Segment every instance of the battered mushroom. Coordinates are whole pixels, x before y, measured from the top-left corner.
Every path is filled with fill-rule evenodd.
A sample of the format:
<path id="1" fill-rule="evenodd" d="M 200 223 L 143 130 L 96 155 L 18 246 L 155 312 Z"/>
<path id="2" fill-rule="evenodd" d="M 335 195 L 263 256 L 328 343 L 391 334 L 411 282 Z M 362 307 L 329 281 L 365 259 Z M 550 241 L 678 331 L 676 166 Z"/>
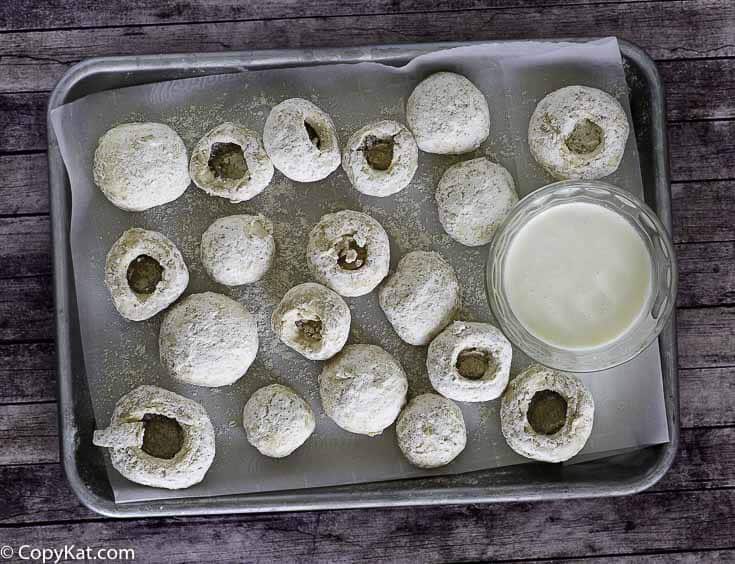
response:
<path id="1" fill-rule="evenodd" d="M 225 386 L 233 383 L 245 374 L 256 357 L 258 346 L 257 324 L 252 315 L 239 303 L 221 294 L 208 292 L 188 296 L 166 314 L 160 328 L 159 343 L 161 363 L 173 378 L 185 383 L 209 387 Z"/>
<path id="2" fill-rule="evenodd" d="M 455 403 L 436 394 L 427 393 L 413 398 L 400 415 L 396 425 L 396 434 L 399 447 L 410 463 L 420 468 L 435 468 L 447 465 L 461 453 L 466 445 L 466 429 L 462 412 Z"/>
<path id="3" fill-rule="evenodd" d="M 360 192 L 371 196 L 384 197 L 394 194 L 402 190 L 411 182 L 418 165 L 418 148 L 412 134 L 406 127 L 395 121 L 383 120 L 365 126 L 352 135 L 347 143 L 342 160 L 342 166 L 353 186 Z"/>
<path id="4" fill-rule="evenodd" d="M 332 357 L 342 349 L 348 338 L 351 321 L 350 311 L 344 300 L 336 293 L 324 286 L 313 283 L 306 283 L 294 287 L 287 292 L 272 314 L 272 329 L 284 343 L 310 360 L 325 360 Z"/>
<path id="5" fill-rule="evenodd" d="M 261 279 L 272 265 L 276 249 L 274 240 L 272 223 L 262 215 L 235 215 L 219 219 L 212 223 L 202 235 L 201 246 L 201 258 L 204 268 L 212 279 L 223 285 L 234 286 L 251 283 Z"/>
<path id="6" fill-rule="evenodd" d="M 500 415 L 502 432 L 509 446 L 524 457 L 547 462 L 562 462 L 575 456 L 585 445 L 592 431 L 594 415 L 594 403 L 591 393 L 576 377 L 538 365 L 532 365 L 511 381 L 502 399 Z"/>
<path id="7" fill-rule="evenodd" d="M 459 163 L 450 167 L 442 176 L 435 194 L 440 221 L 446 232 L 454 239 L 463 245 L 472 246 L 484 245 L 491 241 L 496 229 L 505 218 L 518 200 L 513 178 L 505 168 L 483 157 Z"/>
<path id="8" fill-rule="evenodd" d="M 265 149 L 277 169 L 287 177 L 298 182 L 314 182 L 325 178 L 339 166 L 341 158 L 336 129 L 331 117 L 311 102 L 298 98 L 286 99 L 272 109 L 265 123 L 263 138 Z"/>
<path id="9" fill-rule="evenodd" d="M 476 402 L 494 400 L 502 394 L 508 383 L 512 352 L 511 344 L 498 329 L 488 323 L 476 323 L 456 321 L 450 325 L 432 341 L 429 347 L 426 362 L 429 378 L 435 390 L 444 396 L 457 401 Z"/>
<path id="10" fill-rule="evenodd" d="M 363 295 L 372 291 L 388 274 L 390 257 L 390 248 L 388 236 L 382 226 L 374 219 L 366 214 L 354 211 L 346 210 L 324 215 L 310 233 L 307 246 L 307 258 L 310 270 L 317 281 L 328 286 L 341 295 L 351 297 Z"/>
<path id="11" fill-rule="evenodd" d="M 448 72 L 439 72 L 428 77 L 416 87 L 407 102 L 406 115 L 409 127 L 413 133 L 419 148 L 425 152 L 439 154 L 463 154 L 477 149 L 488 136 L 490 122 L 488 105 L 484 96 L 473 83 L 463 76 Z"/>
<path id="12" fill-rule="evenodd" d="M 396 272 L 390 276 L 379 292 L 380 305 L 387 318 L 400 338 L 411 345 L 426 345 L 449 323 L 456 314 L 460 305 L 460 296 L 459 283 L 452 267 L 437 252 L 415 251 L 404 256 L 398 264 Z"/>
<path id="13" fill-rule="evenodd" d="M 148 486 L 170 489 L 184 489 L 201 482 L 210 467 L 215 455 L 215 441 L 214 430 L 205 409 L 196 402 L 159 387 L 145 385 L 134 389 L 117 402 L 108 428 L 94 432 L 93 443 L 98 446 L 108 448 L 113 467 L 130 481 Z"/>
<path id="14" fill-rule="evenodd" d="M 127 211 L 143 211 L 173 201 L 183 194 L 190 182 L 187 166 L 187 154 L 185 145 L 176 132 L 168 126 L 158 123 L 127 123 L 112 128 L 100 138 L 94 155 L 93 172 L 94 182 L 113 205 Z"/>
<path id="15" fill-rule="evenodd" d="M 623 157 L 630 128 L 624 109 L 616 99 L 601 90 L 583 86 L 569 86 L 552 92 L 539 102 L 530 119 L 528 137 L 530 150 L 536 161 L 554 177 L 560 179 L 598 179 L 609 175 L 616 171 Z"/>
<path id="16" fill-rule="evenodd" d="M 278 384 L 273 384 L 259 389 L 250 397 L 243 410 L 243 422 L 248 442 L 264 455 L 275 458 L 280 458 L 288 456 L 306 441 L 315 430 L 315 419 L 310 405 L 289 387 Z"/>
<path id="17" fill-rule="evenodd" d="M 379 434 L 394 422 L 405 402 L 408 384 L 404 371 L 395 359 L 378 345 L 347 345 L 342 352 L 327 362 L 319 378 L 320 394 L 324 411 L 337 425 L 349 432 L 373 436 Z"/>
<path id="18" fill-rule="evenodd" d="M 194 147 L 189 165 L 189 171 L 192 179 L 196 185 L 210 195 L 226 198 L 235 203 L 250 200 L 264 190 L 270 182 L 274 173 L 274 167 L 262 146 L 257 133 L 238 124 L 226 122 L 210 130 Z"/>
<path id="19" fill-rule="evenodd" d="M 172 241 L 158 232 L 135 228 L 131 228 L 123 233 L 121 237 L 114 243 L 107 255 L 105 269 L 105 283 L 110 292 L 114 306 L 123 317 L 135 321 L 148 319 L 166 308 L 182 294 L 188 285 L 189 277 L 188 270 L 181 254 Z"/>

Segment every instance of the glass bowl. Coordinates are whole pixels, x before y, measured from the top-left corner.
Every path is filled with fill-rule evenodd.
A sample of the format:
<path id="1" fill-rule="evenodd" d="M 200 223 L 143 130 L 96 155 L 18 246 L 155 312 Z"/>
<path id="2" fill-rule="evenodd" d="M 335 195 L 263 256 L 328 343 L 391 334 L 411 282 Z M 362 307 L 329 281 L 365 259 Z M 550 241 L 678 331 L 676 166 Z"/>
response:
<path id="1" fill-rule="evenodd" d="M 553 183 L 531 193 L 520 201 L 497 230 L 491 243 L 486 269 L 486 292 L 491 309 L 499 326 L 511 342 L 535 360 L 549 367 L 570 372 L 588 372 L 602 370 L 616 366 L 630 360 L 649 346 L 664 328 L 674 308 L 677 288 L 677 272 L 674 250 L 668 233 L 654 212 L 644 203 L 626 191 L 604 182 L 573 180 Z M 506 256 L 515 235 L 535 216 L 555 206 L 574 202 L 596 204 L 616 213 L 632 226 L 644 242 L 650 255 L 652 271 L 651 291 L 642 313 L 630 328 L 615 340 L 599 347 L 583 349 L 564 349 L 543 341 L 528 331 L 517 318 L 511 308 L 503 284 Z"/>

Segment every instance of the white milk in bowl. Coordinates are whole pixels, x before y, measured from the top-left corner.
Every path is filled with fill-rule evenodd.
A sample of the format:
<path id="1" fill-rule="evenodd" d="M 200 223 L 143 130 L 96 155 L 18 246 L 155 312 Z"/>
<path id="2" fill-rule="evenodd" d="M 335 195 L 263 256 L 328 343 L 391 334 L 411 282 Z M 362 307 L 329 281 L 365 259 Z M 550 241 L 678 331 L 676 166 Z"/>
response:
<path id="1" fill-rule="evenodd" d="M 652 287 L 652 261 L 646 245 L 633 226 L 617 213 L 597 204 L 576 202 L 554 205 L 530 219 L 510 241 L 504 265 L 503 287 L 509 304 L 518 321 L 535 337 L 555 347 L 571 350 L 593 349 L 612 343 L 626 333 L 646 310 Z"/>

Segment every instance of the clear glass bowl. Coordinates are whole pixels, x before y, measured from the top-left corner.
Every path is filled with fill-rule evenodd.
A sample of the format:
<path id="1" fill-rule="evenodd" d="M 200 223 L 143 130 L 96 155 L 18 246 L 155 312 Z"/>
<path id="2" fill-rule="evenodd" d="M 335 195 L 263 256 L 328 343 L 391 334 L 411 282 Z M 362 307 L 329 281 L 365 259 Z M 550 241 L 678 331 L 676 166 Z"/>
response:
<path id="1" fill-rule="evenodd" d="M 666 230 L 656 215 L 646 204 L 622 189 L 600 181 L 561 181 L 546 186 L 524 197 L 514 208 L 496 232 L 491 244 L 486 269 L 486 291 L 490 306 L 499 326 L 511 342 L 535 360 L 549 367 L 570 372 L 589 372 L 607 369 L 625 362 L 639 354 L 657 338 L 667 322 L 675 305 L 677 286 L 677 270 L 673 246 Z M 573 202 L 597 204 L 618 214 L 629 222 L 643 240 L 650 254 L 652 267 L 652 289 L 643 313 L 632 327 L 616 340 L 600 347 L 587 349 L 563 349 L 541 340 L 529 332 L 514 315 L 504 291 L 504 264 L 512 239 L 532 218 L 554 206 Z"/>

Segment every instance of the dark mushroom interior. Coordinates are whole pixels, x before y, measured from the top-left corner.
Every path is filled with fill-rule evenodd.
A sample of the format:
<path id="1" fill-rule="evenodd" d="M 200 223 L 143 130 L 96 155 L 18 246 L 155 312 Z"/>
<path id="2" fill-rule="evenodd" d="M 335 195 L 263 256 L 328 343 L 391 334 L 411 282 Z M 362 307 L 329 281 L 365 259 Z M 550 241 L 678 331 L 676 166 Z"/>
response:
<path id="1" fill-rule="evenodd" d="M 564 397 L 560 394 L 551 390 L 543 390 L 535 393 L 531 400 L 527 415 L 527 419 L 533 430 L 537 433 L 545 435 L 551 435 L 556 433 L 562 429 L 566 421 L 567 413 L 567 403 Z"/>
<path id="2" fill-rule="evenodd" d="M 493 357 L 486 351 L 475 348 L 470 348 L 459 352 L 455 366 L 460 375 L 465 378 L 474 380 L 482 378 L 490 368 L 494 368 L 495 363 Z"/>
<path id="3" fill-rule="evenodd" d="M 381 139 L 370 135 L 365 138 L 362 150 L 364 151 L 365 157 L 369 165 L 375 170 L 384 171 L 390 168 L 394 154 L 394 141 L 392 137 L 387 139 Z"/>
<path id="4" fill-rule="evenodd" d="M 162 459 L 171 459 L 181 450 L 184 440 L 184 431 L 176 420 L 159 414 L 147 414 L 143 417 L 144 431 L 142 450 L 151 456 Z"/>
<path id="5" fill-rule="evenodd" d="M 138 255 L 128 266 L 126 275 L 129 286 L 134 293 L 141 295 L 150 295 L 155 291 L 158 284 L 162 280 L 163 274 L 163 268 L 158 261 L 147 255 Z"/>
<path id="6" fill-rule="evenodd" d="M 344 245 L 339 249 L 337 262 L 340 268 L 344 270 L 348 270 L 352 271 L 360 269 L 365 264 L 368 255 L 367 246 L 359 246 L 352 235 L 343 237 Z"/>
<path id="7" fill-rule="evenodd" d="M 566 138 L 565 142 L 570 151 L 574 153 L 583 155 L 592 153 L 600 147 L 603 141 L 604 135 L 603 130 L 595 123 L 588 119 L 584 119 L 577 122 L 571 134 Z"/>
<path id="8" fill-rule="evenodd" d="M 304 126 L 308 136 L 311 142 L 317 149 L 321 149 L 321 139 L 317 131 L 311 124 L 304 120 Z"/>
<path id="9" fill-rule="evenodd" d="M 300 336 L 306 341 L 317 342 L 322 340 L 322 323 L 319 319 L 313 320 L 310 319 L 306 320 L 297 320 L 295 324 L 299 331 Z"/>
<path id="10" fill-rule="evenodd" d="M 238 180 L 246 176 L 248 170 L 243 151 L 241 146 L 236 143 L 213 143 L 210 149 L 210 154 L 208 162 L 208 166 L 216 178 L 228 180 Z"/>

